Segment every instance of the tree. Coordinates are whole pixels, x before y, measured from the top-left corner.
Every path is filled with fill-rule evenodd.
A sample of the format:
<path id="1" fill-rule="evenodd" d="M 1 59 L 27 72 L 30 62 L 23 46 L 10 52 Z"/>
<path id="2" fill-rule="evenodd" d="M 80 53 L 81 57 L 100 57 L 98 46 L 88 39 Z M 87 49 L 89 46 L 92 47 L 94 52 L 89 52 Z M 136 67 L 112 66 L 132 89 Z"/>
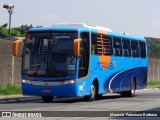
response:
<path id="1" fill-rule="evenodd" d="M 160 57 L 160 39 L 159 38 L 147 37 L 146 38 L 148 46 L 148 51 L 149 57 Z"/>
<path id="2" fill-rule="evenodd" d="M 11 28 L 11 36 L 22 37 L 23 37 L 23 36 L 20 31 L 17 30 L 13 28 L 12 30 Z"/>
<path id="3" fill-rule="evenodd" d="M 33 28 L 32 23 L 30 26 L 26 25 L 22 25 L 19 27 L 18 28 L 18 29 L 24 37 L 25 35 L 29 29 Z"/>
<path id="4" fill-rule="evenodd" d="M 1 26 L 0 27 L 5 27 L 5 28 L 9 25 L 6 23 Z"/>
<path id="5" fill-rule="evenodd" d="M 0 27 L 0 38 L 4 38 L 8 36 L 8 31 L 6 27 Z"/>
<path id="6" fill-rule="evenodd" d="M 19 27 L 17 27 L 11 28 L 11 36 L 20 37 L 24 37 L 29 29 L 33 28 L 33 25 L 32 24 L 28 26 L 27 23 L 26 25 L 22 25 Z M 4 38 L 8 36 L 8 34 L 7 23 L 3 24 L 5 25 L 0 26 L 0 38 Z"/>

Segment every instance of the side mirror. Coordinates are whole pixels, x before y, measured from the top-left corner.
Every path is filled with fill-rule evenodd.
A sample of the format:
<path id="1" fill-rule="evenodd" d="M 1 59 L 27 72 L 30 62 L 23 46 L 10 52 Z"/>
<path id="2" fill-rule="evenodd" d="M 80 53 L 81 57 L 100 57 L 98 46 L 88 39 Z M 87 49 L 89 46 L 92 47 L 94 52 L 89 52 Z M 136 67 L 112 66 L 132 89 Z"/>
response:
<path id="1" fill-rule="evenodd" d="M 81 45 L 80 47 L 81 41 L 81 39 L 74 39 L 74 55 L 77 56 L 81 56 L 80 51 L 80 49 Z"/>
<path id="2" fill-rule="evenodd" d="M 19 39 L 19 40 L 14 41 L 12 47 L 12 52 L 13 56 L 17 56 L 18 54 L 19 43 L 23 42 L 23 39 Z"/>

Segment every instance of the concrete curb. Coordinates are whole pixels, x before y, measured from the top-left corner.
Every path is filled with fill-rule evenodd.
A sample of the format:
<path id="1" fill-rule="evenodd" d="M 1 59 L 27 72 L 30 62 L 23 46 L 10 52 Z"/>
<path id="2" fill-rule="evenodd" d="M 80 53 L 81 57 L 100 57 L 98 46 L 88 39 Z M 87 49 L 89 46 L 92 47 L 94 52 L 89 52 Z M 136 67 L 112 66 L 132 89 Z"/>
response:
<path id="1" fill-rule="evenodd" d="M 0 96 L 0 104 L 3 103 L 10 103 L 19 102 L 31 100 L 39 100 L 40 98 L 41 97 L 30 96 L 16 95 L 8 95 L 4 96 Z"/>

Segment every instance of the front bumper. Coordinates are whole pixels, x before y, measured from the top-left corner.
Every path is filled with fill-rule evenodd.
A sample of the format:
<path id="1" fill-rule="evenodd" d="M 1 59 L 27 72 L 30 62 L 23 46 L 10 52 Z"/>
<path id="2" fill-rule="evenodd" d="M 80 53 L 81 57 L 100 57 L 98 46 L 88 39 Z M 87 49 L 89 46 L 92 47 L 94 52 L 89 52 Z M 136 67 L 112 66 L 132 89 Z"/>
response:
<path id="1" fill-rule="evenodd" d="M 91 94 L 89 93 L 90 92 L 86 90 L 85 86 L 83 86 L 83 83 L 84 82 L 75 82 L 77 83 L 70 84 L 66 84 L 54 86 L 44 85 L 46 86 L 42 85 L 35 85 L 26 83 L 22 83 L 22 94 L 25 95 L 43 96 L 59 96 L 70 97 L 83 96 Z M 83 87 L 83 89 L 81 88 Z"/>

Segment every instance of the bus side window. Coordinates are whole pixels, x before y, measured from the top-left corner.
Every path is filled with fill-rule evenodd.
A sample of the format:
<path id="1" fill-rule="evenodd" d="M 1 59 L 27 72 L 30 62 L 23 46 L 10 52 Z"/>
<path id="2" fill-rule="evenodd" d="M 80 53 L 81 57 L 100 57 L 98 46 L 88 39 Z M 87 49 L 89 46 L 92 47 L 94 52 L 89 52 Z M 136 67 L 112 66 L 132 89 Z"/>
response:
<path id="1" fill-rule="evenodd" d="M 138 58 L 139 56 L 138 43 L 138 41 L 133 41 L 132 39 L 131 43 L 132 55 L 132 57 L 134 57 Z"/>
<path id="2" fill-rule="evenodd" d="M 123 54 L 126 58 L 127 57 L 131 56 L 130 47 L 130 40 L 124 39 L 122 40 L 123 44 Z"/>
<path id="3" fill-rule="evenodd" d="M 91 48 L 91 52 L 92 54 L 101 55 L 106 55 L 104 56 L 112 55 L 112 38 L 109 36 L 101 34 L 92 33 L 92 42 L 91 40 L 92 43 Z"/>
<path id="4" fill-rule="evenodd" d="M 113 52 L 115 56 L 122 56 L 122 49 L 121 38 L 113 38 Z"/>
<path id="5" fill-rule="evenodd" d="M 81 51 L 81 56 L 79 58 L 79 68 L 78 71 L 79 69 L 78 76 L 80 78 L 87 76 L 89 67 L 89 55 L 90 51 L 89 40 L 89 33 L 87 32 L 82 32 L 81 35 L 81 40 L 82 38 L 81 44 L 81 48 L 80 53 Z"/>
<path id="6" fill-rule="evenodd" d="M 102 36 L 103 42 L 100 43 L 102 45 L 97 47 L 99 48 L 97 48 L 99 53 L 97 54 L 102 55 L 103 55 L 107 56 L 108 54 L 108 56 L 111 55 L 112 55 L 112 38 L 110 36 L 104 35 L 99 35 L 98 39 L 99 37 L 99 40 L 96 40 L 99 41 L 101 38 Z M 99 43 L 97 42 L 97 43 L 98 45 Z M 103 46 L 103 47 L 102 48 L 102 46 Z"/>
<path id="7" fill-rule="evenodd" d="M 85 49 L 83 48 L 81 48 L 80 52 L 82 57 L 80 57 L 79 69 L 85 69 L 86 67 L 86 58 Z"/>
<path id="8" fill-rule="evenodd" d="M 91 47 L 91 54 L 96 54 L 97 55 L 98 54 L 97 45 L 97 39 L 98 35 L 93 33 L 92 32 L 92 36 L 91 39 L 92 37 L 91 44 L 92 44 Z"/>
<path id="9" fill-rule="evenodd" d="M 140 50 L 139 48 L 140 52 L 140 57 L 142 58 L 146 58 L 146 46 L 144 42 L 139 42 Z"/>

